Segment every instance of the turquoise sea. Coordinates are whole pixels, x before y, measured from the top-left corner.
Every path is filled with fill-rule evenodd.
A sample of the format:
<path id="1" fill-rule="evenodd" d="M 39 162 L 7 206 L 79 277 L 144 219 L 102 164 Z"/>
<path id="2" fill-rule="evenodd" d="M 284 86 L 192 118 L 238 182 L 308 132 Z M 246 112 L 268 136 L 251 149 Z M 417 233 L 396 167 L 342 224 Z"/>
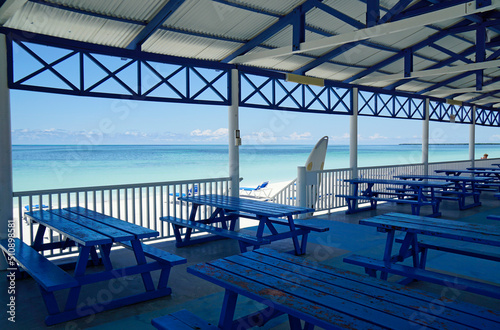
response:
<path id="1" fill-rule="evenodd" d="M 221 177 L 228 176 L 228 147 L 224 145 L 108 145 L 97 146 L 53 145 L 48 146 L 34 145 L 14 145 L 13 150 L 14 191 L 137 183 L 171 181 Z M 265 180 L 276 182 L 287 181 L 296 177 L 297 166 L 304 166 L 313 145 L 245 145 L 240 147 L 240 176 L 244 178 L 241 186 L 254 186 Z M 358 147 L 359 167 L 372 166 L 417 163 L 421 162 L 421 145 L 365 145 Z M 468 145 L 430 145 L 430 162 L 463 160 L 468 159 Z M 329 144 L 325 165 L 326 169 L 349 167 L 349 146 Z M 493 158 L 500 158 L 500 145 L 477 145 L 476 150 L 477 159 L 486 152 Z"/>

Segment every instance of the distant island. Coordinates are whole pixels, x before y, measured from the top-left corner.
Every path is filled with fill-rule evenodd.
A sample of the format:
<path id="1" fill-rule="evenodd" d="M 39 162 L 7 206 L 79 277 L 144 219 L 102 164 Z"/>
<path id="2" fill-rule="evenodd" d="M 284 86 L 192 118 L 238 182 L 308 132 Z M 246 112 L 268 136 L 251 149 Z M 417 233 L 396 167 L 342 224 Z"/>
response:
<path id="1" fill-rule="evenodd" d="M 429 145 L 469 145 L 469 143 L 429 143 Z M 500 143 L 475 143 L 475 145 L 500 145 Z M 421 143 L 401 143 L 398 145 L 421 145 Z"/>

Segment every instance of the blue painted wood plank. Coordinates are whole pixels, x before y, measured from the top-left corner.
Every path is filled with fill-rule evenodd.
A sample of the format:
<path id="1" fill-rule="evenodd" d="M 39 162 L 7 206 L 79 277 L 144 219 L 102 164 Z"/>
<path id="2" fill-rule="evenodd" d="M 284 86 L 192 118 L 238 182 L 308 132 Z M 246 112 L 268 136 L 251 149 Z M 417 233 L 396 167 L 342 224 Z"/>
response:
<path id="1" fill-rule="evenodd" d="M 179 197 L 179 200 L 189 202 L 223 208 L 227 210 L 239 211 L 251 213 L 262 216 L 273 217 L 281 217 L 290 215 L 314 212 L 314 209 L 310 208 L 305 208 L 292 206 L 245 199 L 235 197 L 216 195 L 198 195 L 196 196 L 189 196 Z"/>
<path id="2" fill-rule="evenodd" d="M 427 311 L 429 304 L 429 297 L 422 298 L 417 290 L 414 296 L 408 296 L 365 283 L 345 276 L 339 276 L 334 273 L 321 271 L 305 267 L 297 267 L 297 264 L 276 259 L 270 256 L 250 252 L 243 255 L 224 258 L 239 265 L 254 269 L 270 276 L 279 276 L 301 286 L 336 295 L 348 300 L 370 307 L 376 310 L 389 312 L 394 315 L 408 319 L 418 310 Z M 481 323 L 484 327 L 493 325 L 491 321 L 484 322 L 482 317 L 471 317 L 460 311 L 449 309 L 444 309 L 435 325 L 441 328 L 449 327 L 451 322 L 457 321 L 466 326 L 474 327 Z M 433 318 L 433 314 L 424 312 L 421 314 L 425 318 Z"/>
<path id="3" fill-rule="evenodd" d="M 205 279 L 215 284 L 279 310 L 287 314 L 295 316 L 303 320 L 324 328 L 331 328 L 333 324 L 341 328 L 356 329 L 384 329 L 376 325 L 358 320 L 356 316 L 341 314 L 331 308 L 327 307 L 321 308 L 319 314 L 314 303 L 309 300 L 298 297 L 284 292 L 268 285 L 262 284 L 255 282 L 249 282 L 247 278 L 226 272 L 218 268 L 208 264 L 200 264 L 186 268 L 188 272 Z"/>
<path id="4" fill-rule="evenodd" d="M 49 212 L 59 216 L 75 223 L 79 224 L 88 228 L 96 231 L 102 234 L 111 238 L 115 242 L 125 241 L 129 241 L 135 238 L 134 235 L 119 229 L 106 225 L 102 223 L 66 210 L 58 209 L 54 209 L 49 211 Z"/>
<path id="5" fill-rule="evenodd" d="M 417 222 L 405 221 L 381 216 L 377 216 L 369 219 L 360 220 L 359 224 L 392 230 L 398 230 L 420 234 L 447 238 L 471 242 L 496 246 L 500 246 L 500 235 L 493 233 L 483 232 L 485 233 L 456 229 L 450 229 L 439 226 L 433 226 L 429 224 L 422 224 Z"/>
<path id="6" fill-rule="evenodd" d="M 47 291 L 51 292 L 54 291 L 79 286 L 79 282 L 63 270 L 54 264 L 32 248 L 17 238 L 13 238 L 12 243 L 13 257 L 18 263 L 31 277 Z M 9 251 L 9 239 L 0 240 L 0 246 L 3 251 Z"/>
<path id="7" fill-rule="evenodd" d="M 102 214 L 98 212 L 90 210 L 80 207 L 72 207 L 67 209 L 69 211 L 89 218 L 102 223 L 106 224 L 110 226 L 130 233 L 134 235 L 138 239 L 154 237 L 158 236 L 159 234 L 157 231 L 134 224 Z"/>
<path id="8" fill-rule="evenodd" d="M 199 222 L 191 221 L 173 217 L 170 216 L 166 217 L 161 217 L 160 220 L 168 222 L 178 226 L 187 227 L 210 233 L 217 235 L 222 236 L 241 241 L 251 244 L 256 245 L 264 244 L 268 244 L 271 242 L 267 239 L 263 238 L 259 239 L 259 238 L 241 233 L 220 228 Z"/>
<path id="9" fill-rule="evenodd" d="M 416 289 L 409 289 L 396 283 L 384 281 L 357 273 L 333 267 L 329 265 L 287 254 L 281 253 L 275 250 L 266 248 L 260 249 L 245 254 L 245 255 L 253 253 L 273 257 L 278 263 L 278 260 L 289 262 L 294 272 L 306 273 L 312 271 L 318 271 L 325 274 L 330 274 L 336 277 L 348 279 L 352 281 L 351 286 L 362 284 L 369 287 L 362 290 L 366 290 L 381 289 L 389 293 L 394 293 L 401 296 L 404 302 L 408 299 L 413 298 L 426 301 L 440 300 L 442 296 L 429 292 Z M 447 309 L 460 312 L 466 315 L 470 314 L 477 317 L 495 322 L 500 324 L 500 312 L 486 309 L 476 305 L 460 302 L 462 303 L 447 305 Z M 295 264 L 300 264 L 301 268 L 297 268 Z M 378 291 L 371 291 L 376 295 Z"/>
<path id="10" fill-rule="evenodd" d="M 184 258 L 160 249 L 150 246 L 146 244 L 142 243 L 142 247 L 145 255 L 148 257 L 153 259 L 159 262 L 166 262 L 172 266 L 186 263 L 188 261 Z M 132 245 L 128 242 L 119 243 L 128 249 L 132 249 Z"/>
<path id="11" fill-rule="evenodd" d="M 381 179 L 361 178 L 359 179 L 344 179 L 345 182 L 361 184 L 365 183 L 374 184 L 398 185 L 404 185 L 416 187 L 440 187 L 450 185 L 451 183 L 442 182 L 436 181 L 426 181 L 428 182 L 420 181 L 397 180 Z"/>
<path id="12" fill-rule="evenodd" d="M 37 222 L 60 233 L 70 239 L 84 246 L 92 246 L 102 244 L 112 243 L 112 239 L 93 230 L 60 217 L 47 211 L 40 210 L 24 213 Z"/>
<path id="13" fill-rule="evenodd" d="M 492 181 L 492 178 L 488 177 L 469 177 L 465 176 L 463 177 L 459 176 L 425 175 L 399 175 L 394 177 L 404 179 L 430 180 L 441 180 L 457 182 L 485 182 Z"/>
<path id="14" fill-rule="evenodd" d="M 158 329 L 171 330 L 192 330 L 196 329 L 201 330 L 218 330 L 218 327 L 202 319 L 188 311 L 184 309 L 159 318 L 154 319 L 150 322 Z"/>
<path id="15" fill-rule="evenodd" d="M 494 236 L 500 236 L 500 230 L 499 226 L 474 223 L 469 223 L 455 220 L 439 219 L 427 217 L 419 216 L 397 213 L 389 213 L 379 216 L 382 218 L 386 218 L 392 220 L 403 222 L 421 224 L 426 225 L 433 228 L 437 230 L 437 228 L 462 230 L 460 231 L 466 232 L 482 234 L 486 234 Z"/>
<path id="16" fill-rule="evenodd" d="M 463 290 L 482 295 L 500 299 L 500 286 L 493 285 L 468 279 L 458 277 L 454 275 L 450 275 L 427 270 L 399 264 L 391 264 L 389 268 L 383 260 L 378 260 L 368 257 L 357 255 L 351 255 L 351 256 L 344 258 L 344 262 L 350 263 L 377 270 L 411 278 L 441 285 L 448 285 L 451 283 L 458 288 Z M 492 325 L 488 327 L 484 327 L 484 329 L 488 329 L 492 328 Z M 493 328 L 500 326 L 498 322 Z"/>

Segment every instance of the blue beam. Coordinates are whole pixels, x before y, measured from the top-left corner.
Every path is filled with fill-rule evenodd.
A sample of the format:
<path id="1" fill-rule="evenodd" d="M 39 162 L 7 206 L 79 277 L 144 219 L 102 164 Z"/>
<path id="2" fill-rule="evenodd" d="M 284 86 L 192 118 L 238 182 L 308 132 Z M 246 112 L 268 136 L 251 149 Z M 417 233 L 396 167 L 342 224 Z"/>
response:
<path id="1" fill-rule="evenodd" d="M 476 62 L 484 62 L 486 54 L 486 30 L 484 26 L 481 25 L 477 27 L 476 34 Z M 483 77 L 484 71 L 479 69 L 476 73 L 476 89 L 478 90 L 482 90 L 483 81 Z"/>
<path id="2" fill-rule="evenodd" d="M 413 52 L 410 50 L 412 49 L 405 49 L 404 54 L 404 76 L 406 77 L 410 77 L 413 70 Z"/>
<path id="3" fill-rule="evenodd" d="M 365 27 L 365 25 L 353 18 L 331 7 L 322 3 L 318 3 L 316 7 L 329 14 L 354 27 L 358 29 L 366 28 Z"/>
<path id="4" fill-rule="evenodd" d="M 491 79 L 483 83 L 483 87 L 485 87 L 494 83 L 496 83 L 500 81 L 500 76 Z M 462 94 L 454 94 L 447 97 L 452 99 Z"/>
<path id="5" fill-rule="evenodd" d="M 368 0 L 366 4 L 367 9 L 366 12 L 366 27 L 370 27 L 374 26 L 379 23 L 378 22 L 380 17 L 380 1 L 378 0 Z"/>
<path id="6" fill-rule="evenodd" d="M 446 54 L 450 56 L 451 59 L 459 60 L 464 62 L 465 63 L 470 64 L 468 63 L 473 63 L 473 61 L 466 57 L 460 54 L 455 53 L 448 49 L 440 46 L 434 43 L 429 45 L 431 47 Z"/>
<path id="7" fill-rule="evenodd" d="M 161 26 L 184 2 L 184 0 L 169 0 L 160 10 L 150 21 L 146 26 L 129 44 L 126 48 L 129 49 L 134 49 L 138 50 L 146 40 L 158 30 Z"/>
<path id="8" fill-rule="evenodd" d="M 230 55 L 225 58 L 220 62 L 226 63 L 258 46 L 263 42 L 284 28 L 288 25 L 293 23 L 298 17 L 298 13 L 305 12 L 305 13 L 317 5 L 321 0 L 308 0 L 288 14 L 278 19 L 278 21 L 273 24 L 265 30 L 260 33 L 255 37 L 246 43 Z"/>
<path id="9" fill-rule="evenodd" d="M 293 50 L 299 50 L 300 48 L 300 44 L 305 41 L 305 12 L 299 12 L 298 14 L 298 18 L 293 24 L 293 29 L 292 46 Z"/>
<path id="10" fill-rule="evenodd" d="M 378 23 L 381 24 L 391 21 L 393 17 L 394 17 L 402 12 L 413 0 L 401 0 L 390 9 L 389 10 L 381 19 L 379 19 Z"/>
<path id="11" fill-rule="evenodd" d="M 295 74 L 303 74 L 308 71 L 324 63 L 329 61 L 333 58 L 353 48 L 362 43 L 361 41 L 357 41 L 359 42 L 350 43 L 336 48 L 317 58 L 303 66 L 293 72 Z"/>
<path id="12" fill-rule="evenodd" d="M 455 33 L 462 30 L 470 30 L 471 28 L 468 22 L 461 21 L 454 25 L 435 34 L 411 47 L 411 51 L 415 52 L 424 47 L 444 37 L 449 35 L 451 33 Z M 404 57 L 404 49 L 396 54 L 372 66 L 368 69 L 361 72 L 343 81 L 349 83 L 361 78 L 382 68 Z"/>

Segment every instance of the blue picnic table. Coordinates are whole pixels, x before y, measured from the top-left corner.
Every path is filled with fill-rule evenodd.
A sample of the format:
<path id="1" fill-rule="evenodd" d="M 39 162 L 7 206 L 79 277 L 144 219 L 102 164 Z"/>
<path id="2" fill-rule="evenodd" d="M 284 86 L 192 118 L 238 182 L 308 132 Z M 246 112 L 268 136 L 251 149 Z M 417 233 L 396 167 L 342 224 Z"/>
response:
<path id="1" fill-rule="evenodd" d="M 345 181 L 353 185 L 352 194 L 347 195 L 341 194 L 335 196 L 345 198 L 348 206 L 347 214 L 359 212 L 367 209 L 371 210 L 376 209 L 377 202 L 393 202 L 410 204 L 412 209 L 412 214 L 419 215 L 422 206 L 431 206 L 433 211 L 429 216 L 437 217 L 441 215 L 439 211 L 439 207 L 441 199 L 435 193 L 437 189 L 442 189 L 454 184 L 450 182 L 434 181 L 394 180 L 370 178 L 345 179 Z M 370 201 L 370 207 L 357 207 L 357 200 Z M 363 190 L 359 187 L 366 185 Z M 388 191 L 392 189 L 395 191 Z"/>
<path id="2" fill-rule="evenodd" d="M 489 177 L 452 176 L 434 175 L 414 175 L 411 174 L 407 175 L 399 175 L 394 177 L 405 180 L 430 181 L 430 180 L 435 181 L 443 180 L 447 182 L 453 182 L 454 186 L 445 188 L 438 193 L 440 194 L 439 198 L 444 199 L 457 200 L 459 205 L 459 209 L 462 210 L 482 205 L 479 199 L 481 191 L 477 189 L 477 184 L 484 184 L 489 182 L 493 179 Z M 466 197 L 473 197 L 473 203 L 466 204 Z"/>
<path id="3" fill-rule="evenodd" d="M 311 260 L 269 249 L 256 250 L 188 267 L 187 272 L 224 288 L 225 292 L 218 325 L 208 324 L 188 311 L 184 310 L 152 320 L 153 325 L 159 329 L 254 329 L 281 315 L 288 315 L 289 329 L 304 329 L 311 330 L 316 326 L 326 329 L 411 329 L 415 328 L 444 329 L 498 329 L 500 322 L 500 312 L 457 301 L 453 299 L 445 299 L 441 296 L 337 268 Z M 255 311 L 250 310 L 248 315 L 235 317 L 239 295 L 263 304 L 265 308 L 246 303 L 246 306 L 255 306 Z"/>
<path id="4" fill-rule="evenodd" d="M 434 171 L 437 173 L 443 173 L 450 176 L 452 175 L 454 176 L 458 176 L 462 174 L 468 174 L 485 177 L 491 177 L 495 179 L 495 180 L 500 179 L 500 171 L 496 170 L 483 170 L 475 169 L 473 170 L 469 169 L 463 170 L 465 169 L 439 169 Z"/>
<path id="5" fill-rule="evenodd" d="M 428 250 L 436 250 L 459 255 L 464 255 L 469 257 L 500 262 L 500 253 L 495 249 L 488 250 L 485 246 L 494 247 L 500 247 L 500 227 L 493 225 L 488 225 L 473 223 L 469 223 L 453 220 L 439 219 L 396 213 L 389 213 L 362 220 L 358 224 L 375 227 L 380 232 L 387 233 L 386 245 L 382 260 L 355 254 L 344 258 L 344 262 L 363 266 L 368 274 L 375 277 L 377 271 L 381 271 L 381 278 L 386 280 L 389 273 L 406 277 L 403 283 L 413 280 L 421 280 L 442 285 L 450 285 L 460 289 L 495 298 L 500 298 L 500 285 L 485 283 L 481 281 L 434 271 L 426 269 Z M 399 264 L 410 257 L 412 261 L 411 265 L 405 264 Z M 405 234 L 403 239 L 396 238 L 397 231 Z M 395 243 L 401 243 L 395 254 Z"/>
<path id="6" fill-rule="evenodd" d="M 191 245 L 222 238 L 229 238 L 238 240 L 241 252 L 245 252 L 250 245 L 256 248 L 274 241 L 292 238 L 294 246 L 295 254 L 300 255 L 306 252 L 308 235 L 311 231 L 322 232 L 329 230 L 327 226 L 319 226 L 308 221 L 294 219 L 295 215 L 311 213 L 315 209 L 260 201 L 250 199 L 211 194 L 207 195 L 184 196 L 177 198 L 181 201 L 190 203 L 191 210 L 189 219 L 181 219 L 173 216 L 161 217 L 161 220 L 172 223 L 178 247 Z M 256 235 L 243 234 L 235 230 L 236 222 L 241 217 L 256 220 L 258 224 Z M 214 235 L 195 238 L 190 237 L 194 230 L 206 232 Z M 200 210 L 202 205 L 213 209 L 208 217 L 204 216 L 205 212 Z M 286 230 L 278 231 L 275 225 L 279 225 Z M 265 227 L 270 231 L 270 235 L 264 235 Z M 300 236 L 302 237 L 299 243 Z"/>
<path id="7" fill-rule="evenodd" d="M 33 244 L 29 246 L 18 239 L 0 241 L 0 246 L 11 266 L 13 259 L 25 271 L 31 275 L 39 285 L 48 314 L 45 321 L 47 326 L 94 314 L 98 312 L 168 295 L 172 292 L 167 285 L 171 266 L 186 263 L 186 259 L 144 244 L 140 240 L 159 236 L 157 231 L 146 228 L 81 207 L 70 208 L 33 211 L 24 214 L 29 220 L 37 223 L 38 227 Z M 114 299 L 111 291 L 103 302 L 99 294 L 98 299 L 88 299 L 88 304 L 78 303 L 82 286 L 100 282 L 113 280 L 141 273 L 144 292 Z M 78 246 L 78 256 L 74 271 L 71 275 L 43 256 L 40 251 L 69 248 L 73 246 Z M 132 250 L 137 264 L 117 269 L 111 260 L 112 247 L 115 243 Z M 58 242 L 44 243 L 43 239 L 47 228 L 62 235 L 64 239 Z M 69 289 L 66 303 L 63 309 L 59 308 L 54 292 Z M 86 272 L 88 264 L 102 264 L 105 270 L 97 272 Z M 154 283 L 151 271 L 162 270 L 156 287 Z M 15 243 L 15 249 L 9 249 L 10 243 Z M 146 257 L 151 258 L 152 262 L 147 262 Z"/>

